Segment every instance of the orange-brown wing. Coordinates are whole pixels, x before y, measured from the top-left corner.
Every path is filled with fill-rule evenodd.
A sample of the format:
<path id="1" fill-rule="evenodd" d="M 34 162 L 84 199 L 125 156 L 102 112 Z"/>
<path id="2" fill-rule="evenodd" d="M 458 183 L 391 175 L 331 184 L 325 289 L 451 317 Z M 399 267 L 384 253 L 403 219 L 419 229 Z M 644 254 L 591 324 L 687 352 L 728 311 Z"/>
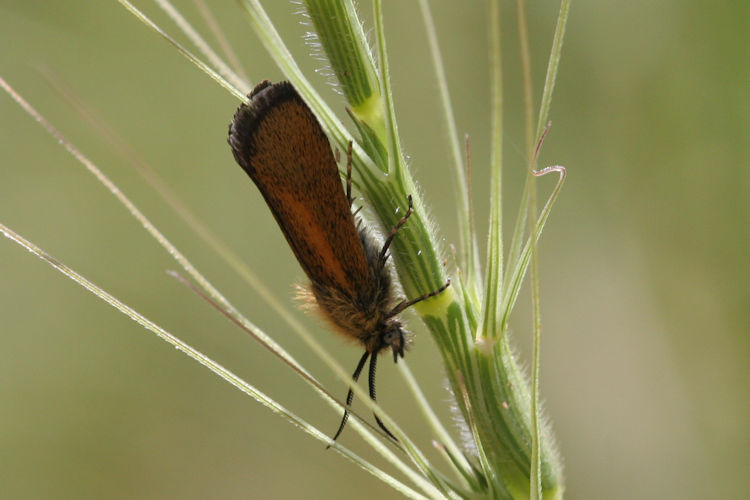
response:
<path id="1" fill-rule="evenodd" d="M 272 83 L 264 81 L 253 90 L 250 104 L 240 106 L 230 127 L 229 139 L 235 158 L 259 188 L 300 264 L 312 282 L 327 287 L 335 287 L 353 297 L 371 279 L 369 267 L 328 140 L 314 115 L 289 82 Z"/>

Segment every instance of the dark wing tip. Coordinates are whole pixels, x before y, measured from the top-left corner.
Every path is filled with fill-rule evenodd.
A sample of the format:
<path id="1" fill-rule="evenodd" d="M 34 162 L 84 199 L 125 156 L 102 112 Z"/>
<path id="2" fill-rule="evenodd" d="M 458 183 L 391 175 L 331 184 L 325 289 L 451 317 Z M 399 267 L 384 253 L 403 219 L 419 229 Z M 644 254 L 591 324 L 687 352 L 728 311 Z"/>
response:
<path id="1" fill-rule="evenodd" d="M 228 142 L 238 164 L 249 173 L 252 168 L 251 161 L 255 149 L 254 140 L 255 131 L 270 110 L 279 104 L 288 100 L 296 99 L 301 100 L 297 92 L 289 81 L 282 81 L 274 84 L 266 79 L 257 85 L 248 96 L 251 101 L 247 104 L 243 103 L 237 109 L 229 126 Z"/>

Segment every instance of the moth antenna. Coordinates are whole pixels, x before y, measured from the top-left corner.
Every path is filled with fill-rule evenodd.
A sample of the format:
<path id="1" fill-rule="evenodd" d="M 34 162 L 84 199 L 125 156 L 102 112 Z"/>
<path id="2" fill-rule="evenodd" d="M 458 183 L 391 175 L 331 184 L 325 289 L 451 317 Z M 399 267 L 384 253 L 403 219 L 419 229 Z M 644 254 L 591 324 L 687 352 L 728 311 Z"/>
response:
<path id="1" fill-rule="evenodd" d="M 349 416 L 348 407 L 350 407 L 352 403 L 354 395 L 352 388 L 350 387 L 347 394 L 346 401 L 346 407 L 339 427 L 332 439 L 334 443 L 342 432 L 348 420 Z M 365 352 L 359 361 L 352 376 L 353 381 L 356 383 L 365 364 L 370 354 L 367 350 Z M 330 448 L 331 444 L 329 444 L 326 449 Z"/>
<path id="2" fill-rule="evenodd" d="M 376 377 L 377 353 L 376 351 L 370 359 L 368 387 L 369 385 L 369 394 L 372 401 L 377 402 L 376 397 L 375 383 Z M 376 413 L 373 413 L 375 419 L 379 427 L 393 440 L 398 443 L 398 439 L 393 435 L 380 419 Z"/>

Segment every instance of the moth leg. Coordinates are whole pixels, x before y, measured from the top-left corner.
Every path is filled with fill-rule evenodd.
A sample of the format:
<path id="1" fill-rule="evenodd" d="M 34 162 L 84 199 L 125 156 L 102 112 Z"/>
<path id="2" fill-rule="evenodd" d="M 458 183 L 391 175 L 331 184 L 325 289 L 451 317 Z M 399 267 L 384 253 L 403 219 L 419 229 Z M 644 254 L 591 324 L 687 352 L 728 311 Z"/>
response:
<path id="1" fill-rule="evenodd" d="M 347 199 L 351 208 L 353 201 L 351 193 L 352 181 L 352 159 L 353 143 L 351 140 L 348 142 L 347 155 L 347 166 L 346 189 L 346 193 Z"/>
<path id="2" fill-rule="evenodd" d="M 409 217 L 413 212 L 413 204 L 412 197 L 410 194 L 408 197 L 408 208 L 406 212 L 402 218 L 394 225 L 385 241 L 385 242 L 379 256 L 379 260 L 383 265 L 387 258 L 387 252 L 392 242 L 394 237 L 400 228 L 405 224 Z"/>
<path id="3" fill-rule="evenodd" d="M 449 279 L 446 283 L 436 290 L 430 292 L 411 300 L 404 300 L 398 303 L 387 315 L 387 317 L 392 317 L 400 313 L 409 307 L 424 300 L 428 299 L 437 295 L 444 291 L 451 283 Z"/>

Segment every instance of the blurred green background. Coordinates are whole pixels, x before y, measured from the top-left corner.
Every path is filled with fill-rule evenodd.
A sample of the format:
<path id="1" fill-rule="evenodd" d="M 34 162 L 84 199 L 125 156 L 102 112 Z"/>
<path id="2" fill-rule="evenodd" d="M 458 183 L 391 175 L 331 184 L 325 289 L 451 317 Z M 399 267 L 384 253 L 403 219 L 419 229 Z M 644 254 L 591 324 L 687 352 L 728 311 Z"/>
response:
<path id="1" fill-rule="evenodd" d="M 750 161 L 750 4 L 743 2 L 660 1 L 607 2 L 574 0 L 551 116 L 554 123 L 539 163 L 565 165 L 570 175 L 541 243 L 543 326 L 542 394 L 566 464 L 568 498 L 739 498 L 748 492 L 750 305 Z M 393 491 L 269 412 L 4 238 L 0 245 L 0 498 L 379 498 L 395 496 Z M 346 367 L 353 366 L 360 353 L 293 308 L 292 287 L 303 276 L 258 193 L 234 162 L 226 144 L 226 128 L 238 103 L 113 1 L 38 2 L 7 0 L 0 3 L 0 73 L 94 160 L 242 311 L 287 347 L 334 392 L 346 390 L 242 281 L 191 233 L 114 149 L 46 82 L 43 71 L 66 84 L 113 127 L 312 329 Z M 324 430 L 334 431 L 339 418 L 280 363 L 164 272 L 176 265 L 85 170 L 4 94 L 0 99 L 0 220 L 184 340 L 197 347 Z M 385 3 L 395 98 L 403 142 L 446 243 L 458 242 L 448 156 L 421 19 L 413 2 Z M 471 134 L 477 219 L 486 220 L 489 143 L 486 2 L 432 2 L 460 131 Z M 514 2 L 503 2 L 507 117 L 505 206 L 509 227 L 514 220 L 524 166 Z M 254 81 L 281 76 L 252 33 L 235 1 L 213 2 L 211 6 Z M 316 72 L 324 63 L 309 57 L 297 4 L 267 1 L 269 13 L 307 74 L 342 116 L 344 103 Z M 406 359 L 446 422 L 451 422 L 450 401 L 434 346 L 412 315 L 417 344 Z M 379 383 L 380 401 L 427 450 L 431 441 L 394 367 L 383 362 Z M 529 11 L 536 95 L 540 94 L 558 3 L 530 2 Z M 528 363 L 529 307 L 521 303 L 512 324 L 523 362 Z M 353 432 L 345 432 L 341 442 L 376 460 Z M 207 34 L 192 1 L 177 4 Z M 151 3 L 140 3 L 173 33 L 178 32 Z M 552 179 L 541 179 L 542 192 L 553 187 Z M 368 21 L 371 9 L 366 1 L 360 9 Z"/>

